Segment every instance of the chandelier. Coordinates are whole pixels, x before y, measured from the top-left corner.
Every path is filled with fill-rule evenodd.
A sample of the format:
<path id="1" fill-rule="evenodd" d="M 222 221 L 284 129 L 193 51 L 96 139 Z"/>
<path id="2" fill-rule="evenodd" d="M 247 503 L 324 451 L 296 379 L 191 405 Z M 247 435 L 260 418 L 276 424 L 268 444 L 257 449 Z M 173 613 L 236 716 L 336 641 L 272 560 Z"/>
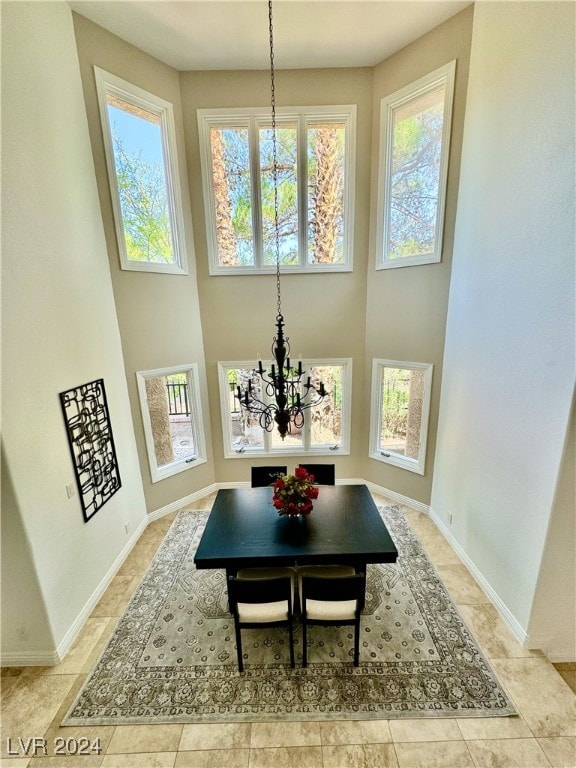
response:
<path id="1" fill-rule="evenodd" d="M 264 369 L 262 361 L 258 359 L 258 369 L 252 372 L 261 379 L 261 387 L 254 387 L 252 377 L 248 379 L 246 386 L 238 386 L 235 396 L 239 401 L 241 408 L 249 413 L 257 415 L 261 427 L 270 433 L 276 425 L 282 440 L 293 428 L 301 429 L 304 424 L 304 411 L 318 404 L 328 394 L 321 380 L 316 387 L 311 382 L 311 376 L 307 377 L 306 384 L 301 383 L 305 374 L 302 368 L 302 360 L 298 361 L 297 367 L 293 366 L 290 357 L 290 349 L 289 338 L 284 335 L 284 319 L 281 306 L 279 219 L 278 202 L 278 176 L 275 89 L 272 0 L 268 0 L 271 98 L 272 138 L 272 171 L 274 198 L 274 232 L 277 299 L 276 332 L 271 349 L 274 361 L 268 370 Z M 262 398 L 265 393 L 270 402 L 264 402 Z"/>

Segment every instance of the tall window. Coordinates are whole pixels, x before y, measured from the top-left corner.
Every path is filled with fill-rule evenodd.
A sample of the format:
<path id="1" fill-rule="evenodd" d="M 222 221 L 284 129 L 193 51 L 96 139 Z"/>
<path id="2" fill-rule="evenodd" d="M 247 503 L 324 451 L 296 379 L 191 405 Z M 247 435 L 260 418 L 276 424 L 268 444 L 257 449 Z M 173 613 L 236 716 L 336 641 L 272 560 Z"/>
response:
<path id="1" fill-rule="evenodd" d="M 354 186 L 354 154 L 355 106 L 278 109 L 276 125 L 278 226 L 281 263 L 285 271 L 339 271 L 351 269 Z M 202 168 L 211 274 L 258 273 L 274 271 L 276 261 L 273 168 L 273 134 L 268 110 L 198 110 L 202 158 Z"/>
<path id="2" fill-rule="evenodd" d="M 292 425 L 290 432 L 283 441 L 277 431 L 267 432 L 260 426 L 258 417 L 241 409 L 234 394 L 238 385 L 244 387 L 251 379 L 253 387 L 253 396 L 266 402 L 271 401 L 261 386 L 261 379 L 248 363 L 238 362 L 222 362 L 218 363 L 224 448 L 226 458 L 240 458 L 249 455 L 292 455 L 309 454 L 328 455 L 333 453 L 348 454 L 350 447 L 350 412 L 352 361 L 348 359 L 339 360 L 303 361 L 303 365 L 313 385 L 323 382 L 328 395 L 316 406 L 305 412 L 305 425 L 300 429 Z"/>
<path id="3" fill-rule="evenodd" d="M 95 72 L 110 187 L 121 265 L 122 269 L 186 274 L 187 269 L 181 199 L 179 188 L 173 109 L 171 104 L 95 66 Z"/>
<path id="4" fill-rule="evenodd" d="M 443 227 L 453 94 L 455 62 L 451 63 L 383 99 L 381 103 L 381 130 L 378 223 L 378 245 L 377 268 L 386 268 L 437 262 L 441 260 Z"/>
<path id="5" fill-rule="evenodd" d="M 156 482 L 177 473 L 193 467 L 206 461 L 199 393 L 198 369 L 195 364 L 137 372 L 137 382 L 152 482 Z"/>
<path id="6" fill-rule="evenodd" d="M 427 431 L 430 403 L 432 368 L 431 364 L 401 362 L 377 359 L 373 361 L 370 454 L 371 458 L 386 462 L 424 475 Z"/>

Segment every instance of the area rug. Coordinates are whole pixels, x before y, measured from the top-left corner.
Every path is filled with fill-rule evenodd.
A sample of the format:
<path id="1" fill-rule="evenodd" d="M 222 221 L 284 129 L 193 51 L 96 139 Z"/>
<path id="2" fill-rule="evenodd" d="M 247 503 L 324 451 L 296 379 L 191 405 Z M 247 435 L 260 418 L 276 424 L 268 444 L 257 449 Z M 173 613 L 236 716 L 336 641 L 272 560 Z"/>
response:
<path id="1" fill-rule="evenodd" d="M 238 673 L 233 620 L 227 609 L 225 572 L 195 569 L 193 558 L 209 513 L 183 510 L 174 521 L 114 633 L 65 718 L 63 725 L 84 725 L 142 723 L 212 723 L 248 721 L 370 719 L 515 715 L 515 709 L 481 652 L 399 507 L 390 506 L 379 509 L 399 552 L 397 564 L 368 565 L 366 604 L 362 619 L 359 668 L 352 664 L 352 627 L 311 627 L 307 669 L 301 666 L 301 634 L 299 621 L 295 630 L 296 668 L 290 669 L 287 633 L 283 628 L 244 630 L 245 673 Z"/>

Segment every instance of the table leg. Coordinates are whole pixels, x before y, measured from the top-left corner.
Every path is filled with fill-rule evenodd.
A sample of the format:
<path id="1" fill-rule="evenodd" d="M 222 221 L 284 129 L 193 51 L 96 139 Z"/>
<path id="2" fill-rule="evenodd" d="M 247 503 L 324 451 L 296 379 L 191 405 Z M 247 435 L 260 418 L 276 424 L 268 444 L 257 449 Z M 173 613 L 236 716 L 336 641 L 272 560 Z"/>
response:
<path id="1" fill-rule="evenodd" d="M 236 576 L 237 572 L 237 570 L 235 567 L 234 569 L 226 568 L 226 582 L 228 598 L 228 609 L 230 613 L 231 611 L 230 603 L 229 586 L 229 577 L 234 576 Z"/>
<path id="2" fill-rule="evenodd" d="M 364 583 L 362 592 L 363 596 L 361 603 L 361 610 L 363 610 L 365 606 L 366 598 L 365 600 L 366 586 L 366 577 L 367 563 L 363 562 L 356 562 L 354 565 L 356 573 L 362 574 Z"/>

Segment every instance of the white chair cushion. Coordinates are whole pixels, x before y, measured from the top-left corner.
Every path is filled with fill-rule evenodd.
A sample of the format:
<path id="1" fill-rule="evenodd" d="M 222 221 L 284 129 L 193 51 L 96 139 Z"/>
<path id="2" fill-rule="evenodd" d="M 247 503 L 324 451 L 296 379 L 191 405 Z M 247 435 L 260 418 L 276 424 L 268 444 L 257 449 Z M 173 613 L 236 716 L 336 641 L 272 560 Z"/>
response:
<path id="1" fill-rule="evenodd" d="M 239 618 L 241 623 L 265 623 L 279 621 L 286 621 L 288 618 L 288 601 L 277 601 L 270 603 L 238 603 L 238 610 Z"/>
<path id="2" fill-rule="evenodd" d="M 310 599 L 306 599 L 306 610 L 308 619 L 313 620 L 324 620 L 328 621 L 345 620 L 352 620 L 355 618 L 356 604 L 357 600 L 335 601 L 321 601 Z"/>

